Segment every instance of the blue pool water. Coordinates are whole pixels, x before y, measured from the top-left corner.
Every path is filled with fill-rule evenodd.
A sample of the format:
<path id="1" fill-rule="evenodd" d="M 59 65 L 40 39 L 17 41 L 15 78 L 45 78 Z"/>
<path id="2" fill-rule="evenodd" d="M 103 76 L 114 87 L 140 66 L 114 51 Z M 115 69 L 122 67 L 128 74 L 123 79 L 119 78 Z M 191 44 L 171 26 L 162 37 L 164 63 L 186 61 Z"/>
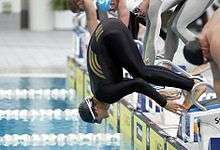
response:
<path id="1" fill-rule="evenodd" d="M 85 123 L 80 120 L 50 119 L 42 119 L 44 120 L 36 119 L 31 121 L 27 120 L 17 119 L 19 120 L 11 119 L 4 119 L 4 118 L 0 120 L 0 137 L 7 135 L 11 135 L 16 134 L 21 135 L 26 134 L 30 135 L 37 134 L 62 134 L 67 135 L 71 133 L 74 134 L 83 133 L 81 134 L 92 133 L 116 133 L 104 123 L 101 125 L 97 125 L 89 124 Z M 77 98 L 61 100 L 61 99 L 56 100 L 52 99 L 47 100 L 42 98 L 32 99 L 25 98 L 27 99 L 0 99 L 0 110 L 6 110 L 8 109 L 13 110 L 17 109 L 18 110 L 25 109 L 30 110 L 34 109 L 36 110 L 45 109 L 49 109 L 54 110 L 59 109 L 64 111 L 66 109 L 76 109 L 79 101 Z M 3 90 L 13 89 L 11 90 L 22 89 L 66 89 L 66 82 L 65 78 L 25 78 L 5 77 L 0 78 L 0 89 Z M 113 150 L 122 149 L 119 144 L 114 144 L 110 145 L 105 143 L 89 145 L 89 144 L 76 143 L 72 145 L 62 145 L 44 146 L 41 142 L 40 146 L 26 146 L 19 144 L 15 146 L 5 144 L 1 138 L 0 141 L 0 150 L 6 149 L 15 150 L 21 149 L 28 150 L 28 149 L 35 150 L 60 150 L 58 149 L 67 150 L 73 149 L 80 150 L 97 150 L 95 149 L 104 150 Z"/>

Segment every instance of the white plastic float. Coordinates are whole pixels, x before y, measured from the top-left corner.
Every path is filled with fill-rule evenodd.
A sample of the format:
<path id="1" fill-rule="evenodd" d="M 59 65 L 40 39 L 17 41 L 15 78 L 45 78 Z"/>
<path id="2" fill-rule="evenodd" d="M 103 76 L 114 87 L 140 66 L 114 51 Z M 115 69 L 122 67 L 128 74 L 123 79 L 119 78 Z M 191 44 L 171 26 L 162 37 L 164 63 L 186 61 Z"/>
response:
<path id="1" fill-rule="evenodd" d="M 61 146 L 69 145 L 72 146 L 77 144 L 78 145 L 111 145 L 113 144 L 115 146 L 120 145 L 120 133 L 111 134 L 109 133 L 96 133 L 98 134 L 90 133 L 86 134 L 80 133 L 71 133 L 69 134 L 31 134 L 33 135 L 25 134 L 20 134 L 22 135 L 17 134 L 13 134 L 11 135 L 7 134 L 3 136 L 0 137 L 0 145 L 7 146 L 52 146 L 56 145 Z"/>
<path id="2" fill-rule="evenodd" d="M 61 119 L 67 120 L 78 121 L 79 119 L 78 109 L 65 109 L 64 111 L 60 109 L 56 109 L 54 110 L 50 109 L 46 109 L 34 110 L 36 109 L 28 110 L 25 109 L 21 110 L 13 110 L 7 109 L 9 110 L 0 110 L 0 120 L 4 119 L 9 120 L 17 120 L 30 121 L 41 120 L 39 121 L 46 120 L 54 120 L 52 119 L 59 120 L 63 120 Z"/>
<path id="3" fill-rule="evenodd" d="M 60 99 L 61 100 L 65 100 L 66 98 L 71 99 L 75 97 L 75 90 L 71 89 L 68 90 L 64 89 L 28 89 L 30 90 L 24 89 L 17 89 L 11 90 L 13 89 L 3 90 L 1 88 L 0 93 L 0 100 L 5 99 L 10 99 L 8 100 L 15 99 L 40 99 L 40 98 L 49 100 L 50 99 L 56 100 Z"/>

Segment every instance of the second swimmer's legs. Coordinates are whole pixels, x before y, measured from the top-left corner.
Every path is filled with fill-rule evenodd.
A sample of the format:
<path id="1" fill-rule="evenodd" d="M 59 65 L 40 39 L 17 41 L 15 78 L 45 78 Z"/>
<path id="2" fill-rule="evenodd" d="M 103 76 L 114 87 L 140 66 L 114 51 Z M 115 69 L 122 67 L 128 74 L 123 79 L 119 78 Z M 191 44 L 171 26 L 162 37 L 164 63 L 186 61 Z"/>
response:
<path id="1" fill-rule="evenodd" d="M 194 40 L 196 36 L 194 33 L 187 29 L 187 26 L 194 21 L 204 13 L 208 7 L 212 4 L 214 0 L 200 0 L 199 2 L 195 0 L 186 0 L 186 1 L 178 13 L 174 20 L 173 25 L 173 29 L 183 41 L 185 44 L 187 41 L 191 41 Z"/>
<path id="2" fill-rule="evenodd" d="M 148 13 L 149 23 L 150 25 L 149 30 L 145 36 L 145 46 L 144 59 L 147 63 L 153 65 L 156 57 L 157 50 L 156 48 L 158 37 L 159 39 L 159 34 L 161 26 L 161 14 L 165 11 L 169 9 L 182 1 L 183 0 L 168 0 L 164 1 L 158 0 L 152 0 L 154 1 L 150 1 L 150 3 Z"/>

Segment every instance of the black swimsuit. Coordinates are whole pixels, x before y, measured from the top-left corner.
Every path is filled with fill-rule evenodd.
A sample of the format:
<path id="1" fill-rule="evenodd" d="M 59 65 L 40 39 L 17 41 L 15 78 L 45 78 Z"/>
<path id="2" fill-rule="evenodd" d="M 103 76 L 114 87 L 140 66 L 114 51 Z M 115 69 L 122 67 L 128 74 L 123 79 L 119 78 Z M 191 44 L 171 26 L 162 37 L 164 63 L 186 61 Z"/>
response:
<path id="1" fill-rule="evenodd" d="M 166 99 L 157 92 L 149 83 L 161 86 L 166 86 L 175 87 L 190 91 L 194 85 L 194 81 L 181 75 L 174 73 L 167 69 L 163 67 L 157 66 L 146 66 L 143 61 L 136 45 L 129 30 L 121 21 L 117 19 L 110 18 L 105 20 L 104 20 L 98 25 L 91 38 L 87 55 L 87 63 L 88 69 L 91 85 L 91 89 L 95 97 L 99 100 L 110 104 L 119 101 L 123 97 L 134 92 L 138 92 L 146 95 L 155 100 L 160 106 L 164 107 L 167 103 Z M 134 79 L 123 78 L 123 68 L 127 70 L 131 75 Z"/>

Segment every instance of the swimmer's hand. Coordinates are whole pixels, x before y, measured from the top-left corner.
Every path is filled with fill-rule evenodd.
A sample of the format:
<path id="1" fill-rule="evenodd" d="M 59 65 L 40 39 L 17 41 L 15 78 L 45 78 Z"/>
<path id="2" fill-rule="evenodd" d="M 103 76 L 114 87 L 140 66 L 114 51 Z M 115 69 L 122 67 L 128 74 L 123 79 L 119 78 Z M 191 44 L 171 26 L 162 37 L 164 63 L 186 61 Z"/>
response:
<path id="1" fill-rule="evenodd" d="M 85 0 L 69 0 L 69 7 L 72 12 L 77 13 L 81 12 L 85 10 L 84 1 Z"/>
<path id="2" fill-rule="evenodd" d="M 166 109 L 170 111 L 179 115 L 181 115 L 181 112 L 184 112 L 186 110 L 184 106 L 181 105 L 176 103 L 176 102 L 171 101 L 167 101 L 167 103 L 165 107 Z"/>
<path id="3" fill-rule="evenodd" d="M 94 6 L 92 5 L 94 5 L 92 0 L 69 0 L 69 7 L 72 12 L 77 13 L 85 11 L 88 11 L 88 9 L 92 9 Z"/>

